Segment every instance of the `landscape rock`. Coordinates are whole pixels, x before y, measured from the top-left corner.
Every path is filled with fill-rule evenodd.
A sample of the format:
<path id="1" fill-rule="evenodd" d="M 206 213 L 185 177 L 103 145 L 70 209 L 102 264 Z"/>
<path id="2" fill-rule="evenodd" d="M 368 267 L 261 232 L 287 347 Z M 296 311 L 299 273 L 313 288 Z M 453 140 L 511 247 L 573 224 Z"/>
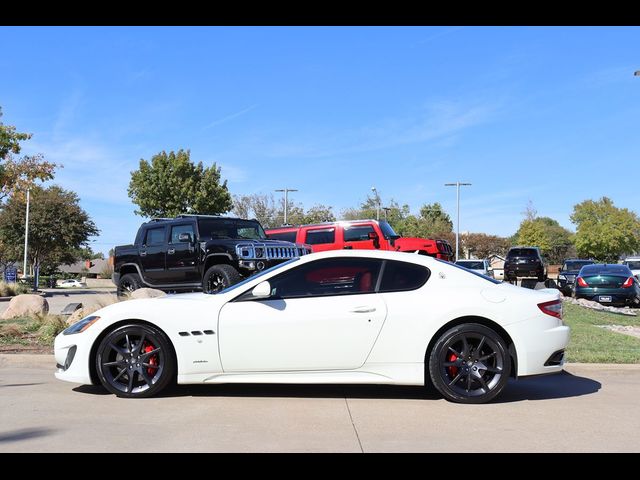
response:
<path id="1" fill-rule="evenodd" d="M 637 313 L 633 310 L 627 307 L 622 307 L 606 306 L 594 301 L 587 300 L 582 298 L 578 299 L 571 297 L 564 297 L 562 301 L 569 303 L 582 306 L 588 308 L 599 311 L 603 311 L 630 316 L 637 316 Z"/>
<path id="2" fill-rule="evenodd" d="M 39 295 L 33 294 L 22 294 L 11 299 L 7 308 L 0 318 L 3 319 L 8 319 L 20 316 L 32 314 L 46 314 L 49 310 L 49 305 L 46 299 Z"/>
<path id="3" fill-rule="evenodd" d="M 91 304 L 81 308 L 77 310 L 72 314 L 69 317 L 66 322 L 69 326 L 74 324 L 86 316 L 87 316 L 104 307 L 100 306 L 102 305 Z"/>
<path id="4" fill-rule="evenodd" d="M 166 296 L 166 293 L 160 290 L 149 288 L 141 288 L 132 292 L 130 296 L 131 299 L 135 299 L 152 298 Z"/>

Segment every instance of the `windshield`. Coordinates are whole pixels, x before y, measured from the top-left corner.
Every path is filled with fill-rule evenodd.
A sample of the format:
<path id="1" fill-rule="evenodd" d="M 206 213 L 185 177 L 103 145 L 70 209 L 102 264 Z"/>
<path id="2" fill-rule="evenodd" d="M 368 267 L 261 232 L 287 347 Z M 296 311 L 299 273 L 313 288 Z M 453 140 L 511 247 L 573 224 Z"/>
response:
<path id="1" fill-rule="evenodd" d="M 454 263 L 456 263 L 456 265 L 459 265 L 468 269 L 473 269 L 484 270 L 484 262 L 480 261 L 459 261 Z"/>
<path id="2" fill-rule="evenodd" d="M 240 282 L 230 286 L 218 292 L 212 293 L 216 295 L 226 293 L 234 290 L 238 288 L 243 286 L 249 282 L 261 277 L 268 273 L 280 268 L 291 263 L 299 260 L 298 256 L 287 261 L 271 267 L 262 271 L 261 272 L 247 278 Z"/>
<path id="3" fill-rule="evenodd" d="M 569 271 L 575 271 L 580 270 L 583 266 L 588 265 L 590 265 L 596 263 L 593 261 L 568 261 L 563 264 L 562 270 Z"/>
<path id="4" fill-rule="evenodd" d="M 623 264 L 627 266 L 632 270 L 640 270 L 640 260 L 628 260 L 630 261 L 625 261 Z"/>
<path id="5" fill-rule="evenodd" d="M 397 234 L 390 225 L 387 221 L 380 221 L 379 224 L 381 230 L 385 239 L 389 240 L 390 239 L 396 239 L 401 237 Z"/>
<path id="6" fill-rule="evenodd" d="M 501 282 L 485 275 L 479 273 L 475 271 L 456 264 L 457 263 L 452 263 L 442 260 L 438 259 L 434 259 L 437 261 L 444 264 L 449 265 L 481 278 L 490 282 L 494 284 L 500 284 Z"/>
<path id="7" fill-rule="evenodd" d="M 267 238 L 261 225 L 256 221 L 236 219 L 214 218 L 202 218 L 198 220 L 200 240 L 223 239 L 248 239 L 263 240 Z"/>

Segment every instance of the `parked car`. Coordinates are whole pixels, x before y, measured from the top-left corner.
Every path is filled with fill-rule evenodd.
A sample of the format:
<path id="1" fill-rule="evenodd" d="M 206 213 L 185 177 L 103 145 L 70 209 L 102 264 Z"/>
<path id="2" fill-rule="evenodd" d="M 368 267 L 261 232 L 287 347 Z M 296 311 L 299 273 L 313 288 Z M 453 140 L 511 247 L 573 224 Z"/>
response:
<path id="1" fill-rule="evenodd" d="M 464 403 L 484 403 L 496 397 L 506 387 L 508 378 L 559 372 L 563 369 L 564 354 L 569 338 L 569 328 L 562 323 L 562 303 L 559 291 L 522 289 L 489 278 L 447 262 L 429 257 L 384 251 L 340 250 L 306 255 L 261 272 L 214 295 L 191 293 L 116 303 L 96 311 L 65 330 L 55 339 L 56 378 L 72 382 L 103 385 L 108 391 L 122 397 L 148 397 L 158 394 L 175 379 L 179 384 L 226 383 L 361 383 L 411 385 L 433 384 L 447 400 Z"/>
<path id="2" fill-rule="evenodd" d="M 582 267 L 579 272 L 574 289 L 576 298 L 583 298 L 604 304 L 608 304 L 620 306 L 630 305 L 635 306 L 640 304 L 640 288 L 637 278 L 634 277 L 628 266 L 619 264 L 595 264 Z"/>
<path id="3" fill-rule="evenodd" d="M 59 286 L 62 288 L 81 288 L 86 286 L 78 280 L 76 279 L 68 279 L 60 282 Z"/>
<path id="4" fill-rule="evenodd" d="M 571 296 L 572 294 L 575 283 L 575 279 L 582 267 L 586 265 L 590 265 L 595 263 L 595 261 L 591 259 L 565 259 L 559 271 L 557 284 L 560 291 L 567 296 Z"/>
<path id="5" fill-rule="evenodd" d="M 260 223 L 256 220 L 204 215 L 181 215 L 175 218 L 153 219 L 140 226 L 134 244 L 115 247 L 114 272 L 112 277 L 119 296 L 142 287 L 148 287 L 169 291 L 201 290 L 207 293 L 214 293 L 238 282 L 244 278 L 285 261 L 312 252 L 309 246 L 282 241 L 268 240 Z"/>
<path id="6" fill-rule="evenodd" d="M 623 265 L 626 265 L 632 272 L 635 277 L 639 280 L 640 280 L 640 257 L 635 256 L 633 257 L 628 257 L 623 261 Z"/>
<path id="7" fill-rule="evenodd" d="M 535 278 L 541 282 L 546 281 L 547 277 L 547 264 L 542 255 L 538 247 L 520 246 L 510 248 L 507 254 L 504 265 L 504 277 L 509 281 L 515 281 L 519 278 Z"/>
<path id="8" fill-rule="evenodd" d="M 487 259 L 467 259 L 465 260 L 459 260 L 455 262 L 455 264 L 468 269 L 476 272 L 494 278 L 494 272 Z"/>
<path id="9" fill-rule="evenodd" d="M 386 221 L 368 220 L 356 220 L 354 221 L 326 222 L 324 223 L 267 229 L 266 233 L 269 238 L 307 244 L 311 246 L 313 252 L 343 249 L 373 249 L 417 253 L 449 261 L 453 258 L 453 250 L 446 240 L 403 237 L 399 236 Z"/>

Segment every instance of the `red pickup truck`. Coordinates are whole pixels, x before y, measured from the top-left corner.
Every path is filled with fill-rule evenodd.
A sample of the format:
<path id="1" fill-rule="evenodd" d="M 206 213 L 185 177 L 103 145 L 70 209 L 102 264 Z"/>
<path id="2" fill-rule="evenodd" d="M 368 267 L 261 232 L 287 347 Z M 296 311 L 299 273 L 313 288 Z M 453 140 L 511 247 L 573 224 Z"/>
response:
<path id="1" fill-rule="evenodd" d="M 402 237 L 396 234 L 392 227 L 386 221 L 366 220 L 349 221 L 329 222 L 317 224 L 285 227 L 266 229 L 265 233 L 270 239 L 304 243 L 311 246 L 313 252 L 341 249 L 376 249 L 418 253 L 449 261 L 453 259 L 453 250 L 446 240 Z"/>

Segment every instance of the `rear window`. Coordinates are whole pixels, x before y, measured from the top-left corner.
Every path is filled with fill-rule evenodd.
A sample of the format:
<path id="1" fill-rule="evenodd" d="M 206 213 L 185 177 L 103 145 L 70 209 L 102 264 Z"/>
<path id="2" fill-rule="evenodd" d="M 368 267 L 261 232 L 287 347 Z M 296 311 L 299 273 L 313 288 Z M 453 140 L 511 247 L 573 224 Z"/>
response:
<path id="1" fill-rule="evenodd" d="M 379 292 L 391 292 L 415 290 L 425 284 L 430 275 L 429 269 L 419 265 L 398 261 L 394 261 L 388 260 L 385 265 L 383 276 Z"/>
<path id="2" fill-rule="evenodd" d="M 508 253 L 508 257 L 537 257 L 538 253 L 536 249 L 526 248 L 518 248 L 514 249 L 511 249 Z"/>
<path id="3" fill-rule="evenodd" d="M 307 231 L 305 241 L 305 243 L 313 245 L 320 244 L 329 244 L 335 242 L 335 227 L 330 229 L 312 230 Z"/>
<path id="4" fill-rule="evenodd" d="M 295 231 L 290 231 L 290 232 L 268 233 L 267 234 L 267 238 L 275 240 L 287 241 L 290 242 L 295 243 L 296 241 L 297 232 Z"/>
<path id="5" fill-rule="evenodd" d="M 454 263 L 456 263 L 456 264 L 469 269 L 477 269 L 481 270 L 485 268 L 484 263 L 481 261 L 459 261 Z"/>
<path id="6" fill-rule="evenodd" d="M 607 274 L 628 276 L 632 276 L 632 272 L 627 266 L 623 265 L 613 265 L 595 264 L 583 267 L 580 271 L 580 276 L 608 275 Z"/>

